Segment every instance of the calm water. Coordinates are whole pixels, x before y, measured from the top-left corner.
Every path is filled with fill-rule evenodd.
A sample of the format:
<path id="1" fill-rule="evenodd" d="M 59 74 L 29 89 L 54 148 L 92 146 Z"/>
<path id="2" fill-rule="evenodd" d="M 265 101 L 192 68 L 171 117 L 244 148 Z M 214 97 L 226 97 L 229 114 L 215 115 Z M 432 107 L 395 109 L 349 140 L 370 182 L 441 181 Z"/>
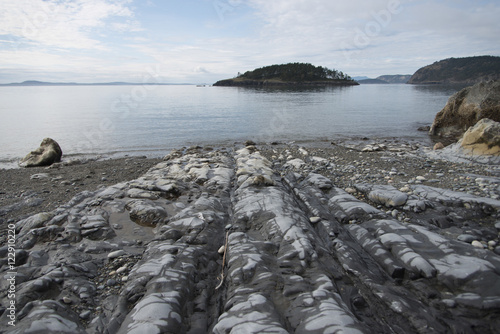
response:
<path id="1" fill-rule="evenodd" d="M 399 85 L 365 85 L 350 87 L 336 87 L 305 89 L 256 89 L 229 87 L 201 87 L 181 85 L 177 86 L 66 86 L 0 87 L 0 167 L 18 159 L 39 145 L 43 138 L 50 137 L 56 140 L 61 146 L 65 155 L 87 154 L 160 156 L 174 148 L 199 144 L 222 145 L 236 141 L 250 139 L 257 141 L 305 141 L 357 137 L 398 137 L 426 139 L 426 134 L 416 130 L 420 126 L 430 124 L 438 111 L 442 109 L 450 95 L 457 91 L 457 87 Z"/>

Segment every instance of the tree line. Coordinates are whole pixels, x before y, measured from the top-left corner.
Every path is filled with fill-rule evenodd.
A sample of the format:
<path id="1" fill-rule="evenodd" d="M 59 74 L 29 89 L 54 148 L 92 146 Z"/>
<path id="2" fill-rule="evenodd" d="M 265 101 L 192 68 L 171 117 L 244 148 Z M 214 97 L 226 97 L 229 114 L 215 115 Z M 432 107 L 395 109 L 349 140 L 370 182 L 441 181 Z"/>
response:
<path id="1" fill-rule="evenodd" d="M 339 71 L 320 66 L 315 66 L 309 63 L 287 63 L 289 64 L 274 65 L 258 68 L 252 71 L 248 71 L 242 74 L 238 72 L 238 77 L 255 80 L 259 80 L 280 79 L 284 81 L 322 81 L 337 80 L 354 81 L 351 77 L 341 71 Z"/>

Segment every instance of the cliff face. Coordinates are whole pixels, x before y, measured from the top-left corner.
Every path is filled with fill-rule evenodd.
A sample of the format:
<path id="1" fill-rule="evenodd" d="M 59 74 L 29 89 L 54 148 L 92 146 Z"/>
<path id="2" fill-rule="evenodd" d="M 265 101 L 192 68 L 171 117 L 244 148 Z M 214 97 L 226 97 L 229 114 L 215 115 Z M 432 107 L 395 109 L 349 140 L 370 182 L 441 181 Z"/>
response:
<path id="1" fill-rule="evenodd" d="M 500 81 L 490 81 L 492 82 L 481 83 L 463 89 L 450 97 L 446 105 L 436 116 L 430 130 L 430 134 L 438 136 L 460 138 L 468 128 L 474 125 L 480 120 L 484 118 L 488 118 L 495 121 L 500 122 Z"/>
<path id="2" fill-rule="evenodd" d="M 446 59 L 421 68 L 412 76 L 408 82 L 410 84 L 475 84 L 484 81 L 500 79 L 500 57 L 486 56 L 481 56 L 477 57 L 457 58 Z"/>

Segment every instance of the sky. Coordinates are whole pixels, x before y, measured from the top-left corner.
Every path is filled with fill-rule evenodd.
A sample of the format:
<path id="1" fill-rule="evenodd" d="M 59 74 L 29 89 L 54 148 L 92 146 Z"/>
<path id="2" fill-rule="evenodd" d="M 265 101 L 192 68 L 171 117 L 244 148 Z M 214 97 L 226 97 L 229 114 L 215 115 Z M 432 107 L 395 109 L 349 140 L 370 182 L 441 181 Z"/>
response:
<path id="1" fill-rule="evenodd" d="M 0 83 L 21 82 L 27 80 L 92 83 L 121 81 L 141 83 L 213 83 L 262 66 L 295 62 L 304 62 L 341 71 L 349 75 L 374 77 L 387 74 L 412 74 L 421 67 L 446 58 L 486 55 L 500 56 L 500 1 L 427 0 L 352 0 L 346 1 L 322 0 L 0 0 Z"/>

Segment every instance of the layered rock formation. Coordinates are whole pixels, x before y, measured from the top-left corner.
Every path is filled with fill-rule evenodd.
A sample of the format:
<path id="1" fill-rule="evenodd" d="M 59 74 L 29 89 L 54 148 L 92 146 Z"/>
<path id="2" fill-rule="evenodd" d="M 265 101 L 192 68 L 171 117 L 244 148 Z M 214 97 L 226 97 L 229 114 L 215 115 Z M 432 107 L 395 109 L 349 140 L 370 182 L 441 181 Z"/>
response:
<path id="1" fill-rule="evenodd" d="M 16 223 L 16 305 L 17 311 L 16 327 L 9 327 L 3 315 L 1 327 L 8 333 L 207 333 L 450 333 L 495 333 L 500 325 L 500 257 L 478 240 L 477 228 L 484 238 L 499 238 L 493 223 L 500 218 L 500 201 L 418 184 L 410 185 L 404 192 L 386 185 L 363 183 L 353 185 L 357 197 L 337 187 L 330 179 L 307 168 L 330 163 L 325 159 L 293 155 L 288 151 L 286 161 L 270 161 L 252 145 L 233 152 L 229 150 L 175 152 L 140 178 L 93 192 L 83 192 L 57 210 L 33 216 Z M 1 281 L 2 311 L 8 304 L 6 279 Z M 1 270 L 4 275 L 11 270 L 4 259 Z M 460 232 L 465 226 L 471 230 L 469 237 Z M 407 218 L 399 220 L 396 210 L 404 212 Z"/>
<path id="2" fill-rule="evenodd" d="M 50 138 L 44 138 L 40 145 L 36 150 L 32 151 L 28 154 L 19 162 L 19 166 L 24 167 L 47 166 L 52 164 L 56 162 L 60 162 L 62 155 L 62 151 L 58 143 L 54 140 Z"/>
<path id="3" fill-rule="evenodd" d="M 464 134 L 466 130 L 474 125 L 480 120 L 484 118 L 488 118 L 495 121 L 500 122 L 500 81 L 491 81 L 489 82 L 483 82 L 470 87 L 465 88 L 450 97 L 446 105 L 436 116 L 429 133 L 434 136 L 451 137 L 458 139 Z"/>

